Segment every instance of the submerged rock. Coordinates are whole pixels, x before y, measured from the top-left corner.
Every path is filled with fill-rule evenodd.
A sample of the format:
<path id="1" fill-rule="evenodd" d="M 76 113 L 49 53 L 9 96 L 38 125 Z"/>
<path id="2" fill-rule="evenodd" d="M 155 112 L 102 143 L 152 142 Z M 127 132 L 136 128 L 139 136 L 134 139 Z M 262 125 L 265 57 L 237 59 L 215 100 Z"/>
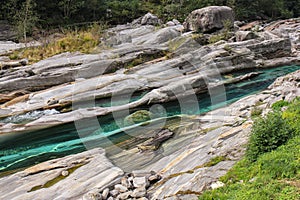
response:
<path id="1" fill-rule="evenodd" d="M 150 112 L 146 110 L 140 110 L 128 116 L 124 119 L 124 124 L 127 125 L 131 125 L 136 124 L 150 120 L 153 114 Z"/>

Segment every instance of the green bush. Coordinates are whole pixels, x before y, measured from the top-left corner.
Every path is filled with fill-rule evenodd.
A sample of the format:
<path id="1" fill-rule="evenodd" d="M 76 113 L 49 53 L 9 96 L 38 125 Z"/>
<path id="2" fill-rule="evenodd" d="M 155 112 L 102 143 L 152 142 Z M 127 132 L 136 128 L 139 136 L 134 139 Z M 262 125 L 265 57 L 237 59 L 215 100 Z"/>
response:
<path id="1" fill-rule="evenodd" d="M 275 110 L 280 111 L 282 107 L 290 105 L 289 104 L 289 102 L 282 100 L 276 102 L 272 105 L 272 109 Z"/>
<path id="2" fill-rule="evenodd" d="M 294 136 L 293 131 L 286 121 L 282 118 L 282 114 L 279 112 L 271 112 L 264 118 L 258 118 L 255 122 L 253 126 L 246 154 L 250 160 L 255 161 L 258 157 L 260 155 L 264 153 L 269 152 L 286 143 L 290 138 Z"/>

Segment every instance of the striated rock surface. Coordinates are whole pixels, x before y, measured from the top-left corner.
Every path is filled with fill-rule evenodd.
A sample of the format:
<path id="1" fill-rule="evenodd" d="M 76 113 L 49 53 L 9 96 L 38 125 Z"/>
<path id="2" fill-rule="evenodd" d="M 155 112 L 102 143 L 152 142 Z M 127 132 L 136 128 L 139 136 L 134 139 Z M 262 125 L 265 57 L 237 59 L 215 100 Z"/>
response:
<path id="1" fill-rule="evenodd" d="M 97 149 L 59 159 L 48 161 L 32 167 L 18 173 L 1 178 L 2 187 L 1 192 L 5 198 L 30 199 L 37 195 L 43 199 L 81 199 L 89 199 L 99 197 L 126 199 L 132 198 L 157 199 L 195 199 L 204 190 L 221 186 L 217 179 L 225 174 L 243 154 L 249 135 L 252 124 L 250 113 L 251 109 L 259 104 L 266 112 L 274 102 L 282 99 L 291 100 L 300 94 L 300 87 L 299 82 L 300 70 L 289 75 L 279 78 L 266 90 L 260 93 L 246 97 L 224 108 L 212 111 L 202 116 L 190 116 L 179 125 L 172 125 L 174 134 L 171 138 L 164 142 L 159 148 L 153 151 L 138 151 L 138 147 L 132 147 L 123 151 L 109 156 L 114 164 L 107 160 L 105 153 L 102 149 Z M 221 157 L 220 162 L 210 165 L 210 161 L 216 157 Z M 47 183 L 63 175 L 62 180 L 58 179 L 54 185 Z M 133 173 L 121 177 L 123 170 Z M 11 186 L 11 182 L 17 183 Z"/>
<path id="2" fill-rule="evenodd" d="M 93 188 L 108 187 L 114 180 L 123 175 L 123 171 L 119 168 L 114 166 L 105 156 L 105 151 L 102 149 L 93 149 L 95 150 L 88 151 L 78 154 L 45 162 L 29 168 L 25 170 L 6 177 L 0 178 L 1 186 L 1 198 L 8 199 L 15 199 L 26 200 L 39 198 L 40 199 L 81 199 L 83 195 Z M 65 175 L 67 171 L 69 175 Z"/>

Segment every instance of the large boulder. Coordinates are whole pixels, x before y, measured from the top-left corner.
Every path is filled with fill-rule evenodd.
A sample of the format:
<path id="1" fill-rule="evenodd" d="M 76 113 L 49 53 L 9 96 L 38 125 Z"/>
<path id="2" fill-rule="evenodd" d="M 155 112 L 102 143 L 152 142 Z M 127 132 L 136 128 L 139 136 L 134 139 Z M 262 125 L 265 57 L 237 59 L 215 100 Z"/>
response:
<path id="1" fill-rule="evenodd" d="M 201 32 L 210 33 L 223 28 L 224 27 L 224 23 L 227 21 L 233 24 L 234 20 L 234 15 L 233 11 L 230 7 L 224 6 L 211 6 L 196 10 L 195 10 L 191 13 L 189 15 L 186 19 L 184 25 L 186 31 L 197 31 Z"/>

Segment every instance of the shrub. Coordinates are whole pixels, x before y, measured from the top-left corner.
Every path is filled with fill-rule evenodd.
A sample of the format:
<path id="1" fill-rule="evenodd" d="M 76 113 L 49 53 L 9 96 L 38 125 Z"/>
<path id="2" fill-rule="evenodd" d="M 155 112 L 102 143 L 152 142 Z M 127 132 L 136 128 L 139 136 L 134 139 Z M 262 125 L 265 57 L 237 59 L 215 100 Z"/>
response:
<path id="1" fill-rule="evenodd" d="M 273 110 L 275 110 L 280 111 L 282 107 L 290 105 L 289 104 L 289 102 L 282 100 L 276 102 L 271 106 Z"/>
<path id="2" fill-rule="evenodd" d="M 260 155 L 264 153 L 269 152 L 284 144 L 294 135 L 292 130 L 286 121 L 282 118 L 282 114 L 279 112 L 271 112 L 264 118 L 258 118 L 255 122 L 253 126 L 246 154 L 250 160 L 255 161 L 258 157 Z"/>

